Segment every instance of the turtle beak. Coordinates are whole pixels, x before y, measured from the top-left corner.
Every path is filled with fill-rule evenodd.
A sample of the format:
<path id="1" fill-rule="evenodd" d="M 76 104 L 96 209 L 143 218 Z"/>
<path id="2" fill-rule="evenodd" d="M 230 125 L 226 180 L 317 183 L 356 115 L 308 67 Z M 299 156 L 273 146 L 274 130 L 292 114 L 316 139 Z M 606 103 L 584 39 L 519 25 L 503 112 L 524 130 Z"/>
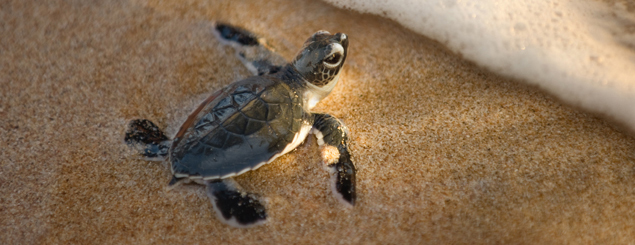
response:
<path id="1" fill-rule="evenodd" d="M 348 38 L 346 34 L 342 33 L 337 33 L 334 35 L 337 41 L 346 49 L 347 49 L 348 45 Z"/>

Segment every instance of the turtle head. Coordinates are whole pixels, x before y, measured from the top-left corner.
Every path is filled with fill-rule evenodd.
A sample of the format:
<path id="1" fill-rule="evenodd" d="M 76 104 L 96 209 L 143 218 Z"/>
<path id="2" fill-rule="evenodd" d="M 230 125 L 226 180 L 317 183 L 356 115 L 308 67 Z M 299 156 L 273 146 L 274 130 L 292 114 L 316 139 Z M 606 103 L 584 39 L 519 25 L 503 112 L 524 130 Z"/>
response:
<path id="1" fill-rule="evenodd" d="M 315 86 L 329 91 L 333 88 L 339 77 L 339 73 L 343 65 L 347 55 L 348 43 L 347 35 L 342 33 L 337 33 L 333 35 L 326 31 L 318 31 L 311 36 L 304 44 L 302 49 L 292 63 L 294 67 L 306 81 Z"/>

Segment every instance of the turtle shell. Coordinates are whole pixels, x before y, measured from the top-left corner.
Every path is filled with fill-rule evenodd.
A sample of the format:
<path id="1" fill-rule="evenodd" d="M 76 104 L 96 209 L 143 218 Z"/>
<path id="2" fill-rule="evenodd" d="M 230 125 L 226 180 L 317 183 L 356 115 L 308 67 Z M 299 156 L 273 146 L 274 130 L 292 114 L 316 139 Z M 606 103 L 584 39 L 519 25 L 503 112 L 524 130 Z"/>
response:
<path id="1" fill-rule="evenodd" d="M 298 95 L 284 82 L 273 77 L 261 76 L 244 79 L 232 84 L 209 97 L 190 115 L 177 134 L 170 150 L 170 161 L 174 175 L 178 178 L 188 177 L 192 178 L 215 179 L 233 176 L 258 167 L 281 155 L 308 122 L 309 114 L 303 110 L 302 102 Z"/>

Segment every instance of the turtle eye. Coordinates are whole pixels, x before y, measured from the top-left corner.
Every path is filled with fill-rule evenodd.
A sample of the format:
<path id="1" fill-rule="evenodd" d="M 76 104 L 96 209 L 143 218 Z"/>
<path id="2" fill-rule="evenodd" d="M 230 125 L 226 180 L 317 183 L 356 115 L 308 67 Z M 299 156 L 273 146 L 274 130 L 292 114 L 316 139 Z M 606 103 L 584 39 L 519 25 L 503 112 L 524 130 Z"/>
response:
<path id="1" fill-rule="evenodd" d="M 337 52 L 332 54 L 324 60 L 325 63 L 332 66 L 337 65 L 340 61 L 342 56 L 341 53 Z"/>

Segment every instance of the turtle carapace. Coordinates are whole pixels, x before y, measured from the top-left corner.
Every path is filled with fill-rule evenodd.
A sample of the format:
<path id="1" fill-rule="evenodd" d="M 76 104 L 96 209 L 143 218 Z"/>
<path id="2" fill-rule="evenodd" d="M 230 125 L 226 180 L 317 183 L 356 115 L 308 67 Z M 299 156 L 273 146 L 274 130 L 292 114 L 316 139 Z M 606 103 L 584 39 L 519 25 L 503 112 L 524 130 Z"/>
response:
<path id="1" fill-rule="evenodd" d="M 267 217 L 265 206 L 257 196 L 246 192 L 231 178 L 257 168 L 294 149 L 305 140 L 309 133 L 315 134 L 319 145 L 333 154 L 323 154 L 324 161 L 330 172 L 335 196 L 348 205 L 354 205 L 356 197 L 355 186 L 355 168 L 349 152 L 347 130 L 341 121 L 327 114 L 312 113 L 311 108 L 328 95 L 337 83 L 348 52 L 348 37 L 342 33 L 331 34 L 325 31 L 318 31 L 307 40 L 294 60 L 290 64 L 270 50 L 263 40 L 252 33 L 241 28 L 217 22 L 213 31 L 222 42 L 233 47 L 244 64 L 256 75 L 233 83 L 211 95 L 187 118 L 172 141 L 151 121 L 143 119 L 131 121 L 125 136 L 125 142 L 139 149 L 145 157 L 168 159 L 173 175 L 170 186 L 183 181 L 206 185 L 208 194 L 220 220 L 233 226 L 246 227 L 264 223 Z"/>

